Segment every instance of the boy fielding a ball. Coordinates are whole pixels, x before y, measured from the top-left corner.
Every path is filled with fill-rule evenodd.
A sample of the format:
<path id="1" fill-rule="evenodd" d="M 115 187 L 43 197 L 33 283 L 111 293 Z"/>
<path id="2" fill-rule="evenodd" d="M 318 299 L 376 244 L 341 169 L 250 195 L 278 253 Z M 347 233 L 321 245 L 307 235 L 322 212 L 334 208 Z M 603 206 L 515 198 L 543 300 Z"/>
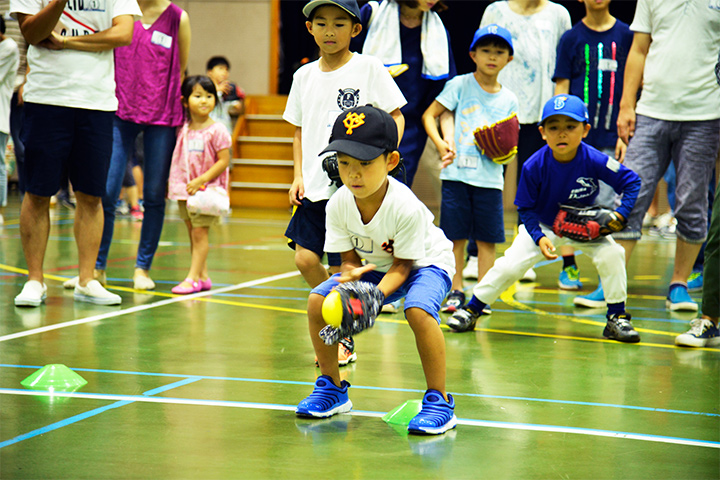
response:
<path id="1" fill-rule="evenodd" d="M 309 331 L 321 372 L 312 394 L 298 404 L 296 411 L 297 416 L 322 418 L 349 411 L 353 407 L 348 395 L 349 383 L 340 379 L 337 357 L 337 339 L 371 326 L 382 305 L 405 297 L 405 316 L 415 336 L 427 384 L 421 412 L 410 421 L 409 433 L 441 434 L 455 427 L 454 398 L 445 391 L 445 343 L 439 324 L 438 310 L 449 290 L 454 269 L 453 245 L 433 223 L 433 216 L 408 188 L 388 175 L 399 163 L 397 126 L 389 114 L 370 105 L 344 111 L 335 122 L 327 152 L 337 152 L 339 173 L 344 185 L 330 199 L 327 206 L 327 232 L 325 251 L 342 253 L 341 271 L 311 291 L 308 303 Z M 323 302 L 333 289 L 337 292 L 325 306 L 325 313 L 331 326 L 323 319 Z"/>

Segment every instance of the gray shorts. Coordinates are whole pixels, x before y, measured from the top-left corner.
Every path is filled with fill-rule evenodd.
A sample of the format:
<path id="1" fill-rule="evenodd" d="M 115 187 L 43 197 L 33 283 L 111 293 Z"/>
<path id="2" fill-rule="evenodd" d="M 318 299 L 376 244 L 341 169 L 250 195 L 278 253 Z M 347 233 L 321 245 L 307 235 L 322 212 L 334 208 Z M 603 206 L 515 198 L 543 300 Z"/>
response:
<path id="1" fill-rule="evenodd" d="M 642 220 L 650 205 L 658 183 L 672 160 L 677 174 L 675 216 L 678 222 L 676 232 L 678 237 L 689 243 L 703 243 L 707 235 L 708 187 L 720 145 L 720 119 L 704 121 L 666 121 L 637 115 L 635 134 L 628 147 L 624 164 L 640 176 L 642 183 L 637 200 L 628 220 L 628 226 L 624 231 L 614 234 L 614 238 L 629 239 L 639 239 L 641 235 Z"/>

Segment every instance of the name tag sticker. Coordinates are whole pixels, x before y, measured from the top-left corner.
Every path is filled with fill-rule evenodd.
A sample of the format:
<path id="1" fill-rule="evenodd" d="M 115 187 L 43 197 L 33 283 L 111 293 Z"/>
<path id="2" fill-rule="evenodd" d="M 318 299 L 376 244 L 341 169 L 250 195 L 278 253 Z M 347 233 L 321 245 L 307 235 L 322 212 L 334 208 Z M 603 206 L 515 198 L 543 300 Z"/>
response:
<path id="1" fill-rule="evenodd" d="M 478 158 L 476 157 L 460 156 L 454 161 L 458 168 L 470 168 L 475 169 L 477 166 L 477 162 Z"/>
<path id="2" fill-rule="evenodd" d="M 598 64 L 598 69 L 604 71 L 616 72 L 617 70 L 618 65 L 616 60 L 608 59 L 602 58 L 604 59 L 599 59 Z"/>
<path id="3" fill-rule="evenodd" d="M 168 49 L 172 47 L 172 37 L 164 33 L 158 31 L 154 31 L 151 37 L 151 43 L 161 46 Z"/>
<path id="4" fill-rule="evenodd" d="M 610 170 L 616 173 L 619 171 L 620 167 L 620 163 L 612 157 L 608 156 L 608 160 L 606 164 L 606 167 Z"/>
<path id="5" fill-rule="evenodd" d="M 201 139 L 189 139 L 188 144 L 188 150 L 191 151 L 200 152 L 204 151 L 204 141 Z"/>

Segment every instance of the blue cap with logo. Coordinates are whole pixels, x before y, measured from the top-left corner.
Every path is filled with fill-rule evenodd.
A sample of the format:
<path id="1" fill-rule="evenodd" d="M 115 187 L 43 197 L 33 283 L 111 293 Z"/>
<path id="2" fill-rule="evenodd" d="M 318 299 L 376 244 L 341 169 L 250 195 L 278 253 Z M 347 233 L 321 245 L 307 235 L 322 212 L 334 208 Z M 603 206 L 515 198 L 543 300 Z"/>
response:
<path id="1" fill-rule="evenodd" d="M 329 145 L 320 153 L 333 152 L 342 153 L 359 160 L 367 161 L 375 159 L 385 152 L 397 150 L 398 138 L 398 132 L 397 125 L 392 116 L 386 112 L 370 105 L 350 109 L 340 114 L 335 121 L 333 126 Z"/>
<path id="2" fill-rule="evenodd" d="M 344 10 L 359 21 L 360 21 L 360 10 L 356 0 L 312 0 L 303 7 L 303 14 L 308 18 L 309 18 L 313 10 L 324 5 L 334 5 Z"/>
<path id="3" fill-rule="evenodd" d="M 508 30 L 501 26 L 496 24 L 491 24 L 478 29 L 475 33 L 470 46 L 470 51 L 473 51 L 477 43 L 482 39 L 486 37 L 496 37 L 501 39 L 509 45 L 510 51 L 510 55 L 513 55 L 514 51 L 511 34 Z"/>
<path id="4" fill-rule="evenodd" d="M 562 115 L 567 116 L 579 122 L 589 122 L 589 116 L 587 108 L 581 99 L 577 96 L 566 94 L 559 94 L 548 100 L 544 106 L 541 119 L 539 123 L 541 125 L 549 117 L 555 115 Z"/>

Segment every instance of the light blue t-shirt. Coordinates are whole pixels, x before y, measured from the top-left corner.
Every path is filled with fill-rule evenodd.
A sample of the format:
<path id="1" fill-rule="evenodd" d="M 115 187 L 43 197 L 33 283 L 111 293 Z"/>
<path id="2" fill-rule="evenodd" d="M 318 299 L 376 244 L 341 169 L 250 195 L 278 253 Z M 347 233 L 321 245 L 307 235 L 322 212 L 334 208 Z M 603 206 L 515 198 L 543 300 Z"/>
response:
<path id="1" fill-rule="evenodd" d="M 457 155 L 453 163 L 441 171 L 440 176 L 442 180 L 460 181 L 478 187 L 498 189 L 503 190 L 503 167 L 482 154 L 474 142 L 473 132 L 477 128 L 497 122 L 510 116 L 518 110 L 518 102 L 516 96 L 504 86 L 498 93 L 492 94 L 482 89 L 472 73 L 454 77 L 446 85 L 436 100 L 449 110 L 454 111 L 455 125 L 455 142 Z"/>

